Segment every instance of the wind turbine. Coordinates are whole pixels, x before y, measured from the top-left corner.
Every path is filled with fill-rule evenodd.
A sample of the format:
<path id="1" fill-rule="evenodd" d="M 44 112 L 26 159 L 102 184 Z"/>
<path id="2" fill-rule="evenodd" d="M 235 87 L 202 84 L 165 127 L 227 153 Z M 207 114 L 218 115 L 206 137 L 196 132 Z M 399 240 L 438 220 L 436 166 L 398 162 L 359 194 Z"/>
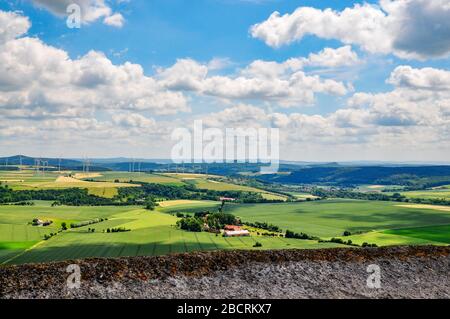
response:
<path id="1" fill-rule="evenodd" d="M 40 172 L 40 159 L 36 159 L 36 158 L 34 159 L 35 163 L 36 174 L 38 175 Z"/>

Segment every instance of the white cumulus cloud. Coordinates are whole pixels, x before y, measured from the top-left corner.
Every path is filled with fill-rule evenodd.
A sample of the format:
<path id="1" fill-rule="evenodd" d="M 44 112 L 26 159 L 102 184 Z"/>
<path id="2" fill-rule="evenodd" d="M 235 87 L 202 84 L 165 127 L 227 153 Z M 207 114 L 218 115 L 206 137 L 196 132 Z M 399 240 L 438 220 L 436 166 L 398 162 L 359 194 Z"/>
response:
<path id="1" fill-rule="evenodd" d="M 91 51 L 78 59 L 71 59 L 65 51 L 45 44 L 39 38 L 17 37 L 26 32 L 26 27 L 14 33 L 16 38 L 0 44 L 0 112 L 5 115 L 12 116 L 36 117 L 51 116 L 79 116 L 83 114 L 91 114 L 97 110 L 118 109 L 148 111 L 158 114 L 175 114 L 179 112 L 189 111 L 187 100 L 181 92 L 175 92 L 168 90 L 151 77 L 145 75 L 142 66 L 128 62 L 121 65 L 115 65 L 101 52 Z M 19 23 L 23 23 L 23 16 L 15 15 Z M 8 25 L 15 23 L 6 21 Z"/>
<path id="2" fill-rule="evenodd" d="M 171 90 L 192 91 L 202 95 L 232 100 L 254 100 L 275 102 L 283 106 L 312 105 L 316 93 L 321 93 L 339 96 L 347 94 L 348 90 L 344 83 L 329 79 L 323 79 L 316 75 L 309 75 L 300 69 L 310 60 L 287 61 L 283 64 L 258 60 L 253 62 L 238 74 L 234 76 L 210 75 L 208 65 L 191 59 L 180 59 L 172 66 L 165 69 L 159 68 L 157 77 L 162 85 Z"/>
<path id="3" fill-rule="evenodd" d="M 87 24 L 91 23 L 100 19 L 107 25 L 117 27 L 122 27 L 124 23 L 124 17 L 119 13 L 114 13 L 110 6 L 103 0 L 35 0 L 31 1 L 38 7 L 43 8 L 58 16 L 63 17 L 67 16 L 67 9 L 70 5 L 75 4 L 79 5 L 81 12 L 81 19 L 82 23 Z"/>
<path id="4" fill-rule="evenodd" d="M 325 39 L 336 39 L 346 44 L 357 45 L 368 52 L 385 54 L 392 53 L 402 58 L 409 58 L 422 59 L 449 56 L 450 50 L 450 0 L 380 0 L 379 5 L 367 4 L 358 4 L 340 11 L 329 9 L 322 10 L 310 7 L 299 7 L 292 13 L 282 15 L 278 12 L 274 12 L 268 19 L 251 27 L 250 31 L 252 36 L 262 40 L 269 46 L 278 47 L 297 41 L 308 35 L 313 35 Z"/>
<path id="5" fill-rule="evenodd" d="M 5 12 L 0 10 L 0 44 L 6 42 L 24 34 L 27 32 L 31 25 L 31 24 L 27 17 L 22 16 L 17 13 L 13 12 Z"/>

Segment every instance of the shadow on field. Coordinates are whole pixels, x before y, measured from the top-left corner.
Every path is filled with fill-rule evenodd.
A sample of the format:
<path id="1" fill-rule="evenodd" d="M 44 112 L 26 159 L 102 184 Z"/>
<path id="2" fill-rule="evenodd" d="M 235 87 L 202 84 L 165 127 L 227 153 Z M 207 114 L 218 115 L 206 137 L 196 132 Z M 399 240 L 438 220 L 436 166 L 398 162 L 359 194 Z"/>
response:
<path id="1" fill-rule="evenodd" d="M 23 254 L 18 256 L 6 264 L 21 264 L 38 263 L 60 261 L 82 259 L 94 257 L 102 258 L 115 257 L 155 256 L 165 255 L 197 251 L 206 251 L 217 250 L 217 246 L 212 243 L 201 243 L 201 247 L 198 243 L 180 242 L 171 243 L 163 242 L 155 242 L 143 244 L 129 244 L 129 243 L 109 245 L 88 244 L 57 247 L 44 247 L 35 249 L 28 251 Z"/>
<path id="2" fill-rule="evenodd" d="M 381 227 L 394 229 L 399 228 L 403 228 L 420 227 L 432 225 L 439 225 L 450 224 L 450 214 L 446 214 L 442 212 L 432 212 L 434 211 L 427 212 L 411 209 L 407 209 L 404 211 L 393 211 L 379 212 L 368 214 L 357 215 L 353 213 L 325 213 L 320 216 L 327 219 L 342 220 L 346 220 L 350 222 L 371 223 L 373 225 L 361 226 L 357 225 L 353 227 L 348 227 L 349 230 L 355 229 L 362 230 L 370 230 Z"/>

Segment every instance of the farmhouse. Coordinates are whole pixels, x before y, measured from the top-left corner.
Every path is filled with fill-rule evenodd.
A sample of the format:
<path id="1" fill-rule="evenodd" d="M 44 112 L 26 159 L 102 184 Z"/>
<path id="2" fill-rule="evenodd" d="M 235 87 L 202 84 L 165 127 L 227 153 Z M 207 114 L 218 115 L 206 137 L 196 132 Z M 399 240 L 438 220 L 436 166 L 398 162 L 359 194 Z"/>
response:
<path id="1" fill-rule="evenodd" d="M 220 196 L 220 201 L 227 201 L 229 202 L 232 201 L 230 202 L 235 201 L 237 200 L 235 198 L 221 197 Z"/>
<path id="2" fill-rule="evenodd" d="M 32 223 L 33 226 L 39 226 L 43 227 L 51 225 L 54 222 L 49 220 L 34 219 Z"/>
<path id="3" fill-rule="evenodd" d="M 224 228 L 224 230 L 229 231 L 239 231 L 243 229 L 239 226 L 233 225 L 226 225 Z"/>

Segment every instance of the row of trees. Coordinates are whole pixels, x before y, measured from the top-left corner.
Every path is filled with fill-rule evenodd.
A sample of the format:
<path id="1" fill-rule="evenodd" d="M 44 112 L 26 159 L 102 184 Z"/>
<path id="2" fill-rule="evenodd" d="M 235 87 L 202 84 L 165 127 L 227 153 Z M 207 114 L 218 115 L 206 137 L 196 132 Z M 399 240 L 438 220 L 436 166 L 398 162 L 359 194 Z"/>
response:
<path id="1" fill-rule="evenodd" d="M 88 190 L 76 188 L 70 189 L 60 189 L 54 190 L 50 189 L 46 190 L 23 190 L 15 191 L 7 187 L 0 187 L 0 204 L 27 202 L 38 200 L 55 201 L 54 205 L 86 206 L 94 206 L 117 205 L 121 204 L 111 199 L 96 196 L 88 194 Z"/>
<path id="2" fill-rule="evenodd" d="M 153 210 L 156 205 L 153 199 L 153 196 L 146 196 L 143 192 L 142 197 L 143 198 L 134 196 L 127 197 L 121 196 L 117 196 L 113 198 L 105 198 L 89 194 L 87 189 L 74 188 L 66 189 L 25 190 L 20 190 L 16 191 L 11 189 L 6 186 L 0 186 L 0 204 L 9 204 L 14 203 L 18 205 L 31 205 L 33 200 L 40 200 L 53 201 L 52 206 L 58 206 L 62 205 L 71 206 L 115 206 L 138 205 L 145 205 L 148 209 Z M 121 188 L 119 192 L 125 192 Z"/>
<path id="3" fill-rule="evenodd" d="M 95 224 L 103 222 L 109 220 L 106 218 L 95 218 L 97 219 L 93 219 L 93 220 L 76 223 L 71 223 L 70 227 L 73 229 Z"/>
<path id="4" fill-rule="evenodd" d="M 111 229 L 109 228 L 105 231 L 108 233 L 115 233 L 126 232 L 130 232 L 131 230 L 132 229 L 127 229 L 123 227 L 119 227 L 117 228 L 111 228 Z"/>
<path id="5" fill-rule="evenodd" d="M 319 238 L 312 236 L 311 236 L 302 232 L 300 233 L 296 233 L 292 231 L 288 230 L 287 230 L 285 234 L 285 238 L 289 238 L 305 240 L 316 240 Z"/>
<path id="6" fill-rule="evenodd" d="M 278 226 L 264 222 L 244 222 L 243 224 L 247 226 L 248 226 L 265 230 L 273 232 L 282 232 L 282 229 Z"/>

